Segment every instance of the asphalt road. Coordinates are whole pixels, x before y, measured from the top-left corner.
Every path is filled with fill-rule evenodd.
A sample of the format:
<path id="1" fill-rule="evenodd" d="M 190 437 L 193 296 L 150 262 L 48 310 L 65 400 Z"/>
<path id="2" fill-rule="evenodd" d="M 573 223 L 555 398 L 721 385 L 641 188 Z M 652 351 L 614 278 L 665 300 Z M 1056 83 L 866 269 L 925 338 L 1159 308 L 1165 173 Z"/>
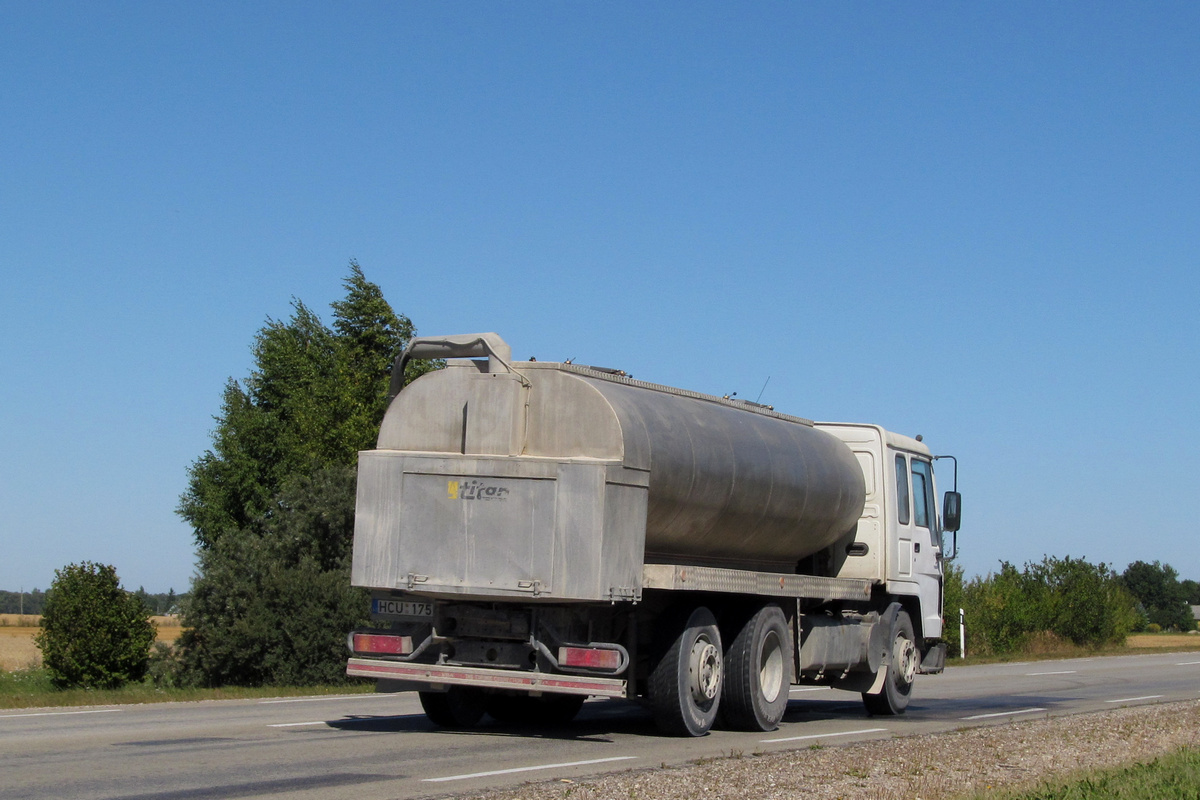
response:
<path id="1" fill-rule="evenodd" d="M 696 740 L 659 737 L 647 712 L 624 701 L 590 701 L 572 725 L 556 729 L 520 730 L 486 724 L 474 732 L 440 732 L 426 721 L 413 694 L 111 706 L 0 712 L 0 799 L 73 798 L 80 800 L 206 800 L 246 798 L 405 798 L 436 797 L 547 780 L 680 763 L 704 757 L 803 748 L 817 742 L 826 744 L 927 733 L 1043 715 L 1061 716 L 1130 705 L 1200 699 L 1200 653 L 1157 654 L 952 668 L 940 676 L 921 676 L 907 715 L 889 718 L 867 716 L 857 695 L 826 689 L 794 688 L 783 725 L 769 735 L 718 731 Z"/>

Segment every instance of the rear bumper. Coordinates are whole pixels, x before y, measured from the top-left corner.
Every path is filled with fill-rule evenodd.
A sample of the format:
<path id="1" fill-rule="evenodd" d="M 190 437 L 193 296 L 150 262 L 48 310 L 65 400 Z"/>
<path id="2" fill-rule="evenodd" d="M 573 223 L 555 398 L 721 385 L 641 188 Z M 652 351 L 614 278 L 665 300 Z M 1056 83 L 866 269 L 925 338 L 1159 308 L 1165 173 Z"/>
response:
<path id="1" fill-rule="evenodd" d="M 347 671 L 348 676 L 403 681 L 437 687 L 453 685 L 524 691 L 611 697 L 626 697 L 627 681 L 620 679 L 570 675 L 561 675 L 482 668 L 405 663 L 355 657 L 348 660 Z"/>

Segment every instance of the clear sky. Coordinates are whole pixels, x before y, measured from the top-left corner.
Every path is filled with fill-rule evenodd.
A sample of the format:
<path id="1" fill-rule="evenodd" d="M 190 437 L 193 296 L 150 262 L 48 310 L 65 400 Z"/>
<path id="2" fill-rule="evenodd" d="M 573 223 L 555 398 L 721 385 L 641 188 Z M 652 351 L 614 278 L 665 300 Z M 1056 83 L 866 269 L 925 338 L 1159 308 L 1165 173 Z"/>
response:
<path id="1" fill-rule="evenodd" d="M 352 258 L 423 334 L 498 331 L 518 356 L 618 366 L 645 380 L 754 399 L 811 419 L 876 422 L 959 458 L 964 507 L 961 562 L 969 575 L 1058 554 L 1123 566 L 1136 559 L 1169 561 L 1186 577 L 1200 578 L 1200 484 L 1190 448 L 1200 441 L 1200 5 L 1193 3 L 268 3 L 0 3 L 0 589 L 47 588 L 56 567 L 86 559 L 115 564 L 127 588 L 185 591 L 194 567 L 191 530 L 173 513 L 190 463 L 207 448 L 224 381 L 248 374 L 252 338 L 268 317 L 287 317 L 294 296 L 327 316 Z"/>

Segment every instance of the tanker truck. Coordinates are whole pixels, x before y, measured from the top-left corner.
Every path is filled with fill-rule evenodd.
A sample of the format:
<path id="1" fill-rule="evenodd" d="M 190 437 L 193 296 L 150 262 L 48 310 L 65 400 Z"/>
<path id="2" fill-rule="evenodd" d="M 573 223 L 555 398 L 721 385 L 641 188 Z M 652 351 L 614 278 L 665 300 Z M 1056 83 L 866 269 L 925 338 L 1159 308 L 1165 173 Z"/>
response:
<path id="1" fill-rule="evenodd" d="M 566 723 L 590 697 L 624 698 L 645 704 L 663 733 L 698 737 L 714 726 L 767 732 L 779 726 L 793 684 L 821 685 L 857 692 L 871 714 L 900 715 L 909 703 L 916 674 L 943 671 L 942 564 L 948 556 L 942 533 L 958 532 L 961 496 L 948 490 L 937 508 L 932 453 L 923 442 L 870 424 L 813 422 L 763 405 L 642 382 L 618 370 L 567 363 L 513 361 L 510 347 L 494 333 L 412 339 L 393 366 L 390 402 L 375 447 L 359 455 L 351 582 L 370 590 L 371 626 L 348 633 L 348 675 L 376 679 L 378 691 L 417 691 L 427 718 L 442 727 L 473 727 L 487 715 L 502 723 Z M 406 365 L 414 359 L 447 359 L 445 366 L 403 385 Z"/>

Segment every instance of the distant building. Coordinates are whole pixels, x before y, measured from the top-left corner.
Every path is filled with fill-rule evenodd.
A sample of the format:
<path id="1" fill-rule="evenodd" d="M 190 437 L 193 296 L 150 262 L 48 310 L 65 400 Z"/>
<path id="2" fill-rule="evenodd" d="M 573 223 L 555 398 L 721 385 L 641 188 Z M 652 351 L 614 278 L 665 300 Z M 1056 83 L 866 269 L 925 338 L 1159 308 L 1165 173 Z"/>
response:
<path id="1" fill-rule="evenodd" d="M 1200 622 L 1200 605 L 1192 605 L 1191 609 L 1194 619 Z"/>

